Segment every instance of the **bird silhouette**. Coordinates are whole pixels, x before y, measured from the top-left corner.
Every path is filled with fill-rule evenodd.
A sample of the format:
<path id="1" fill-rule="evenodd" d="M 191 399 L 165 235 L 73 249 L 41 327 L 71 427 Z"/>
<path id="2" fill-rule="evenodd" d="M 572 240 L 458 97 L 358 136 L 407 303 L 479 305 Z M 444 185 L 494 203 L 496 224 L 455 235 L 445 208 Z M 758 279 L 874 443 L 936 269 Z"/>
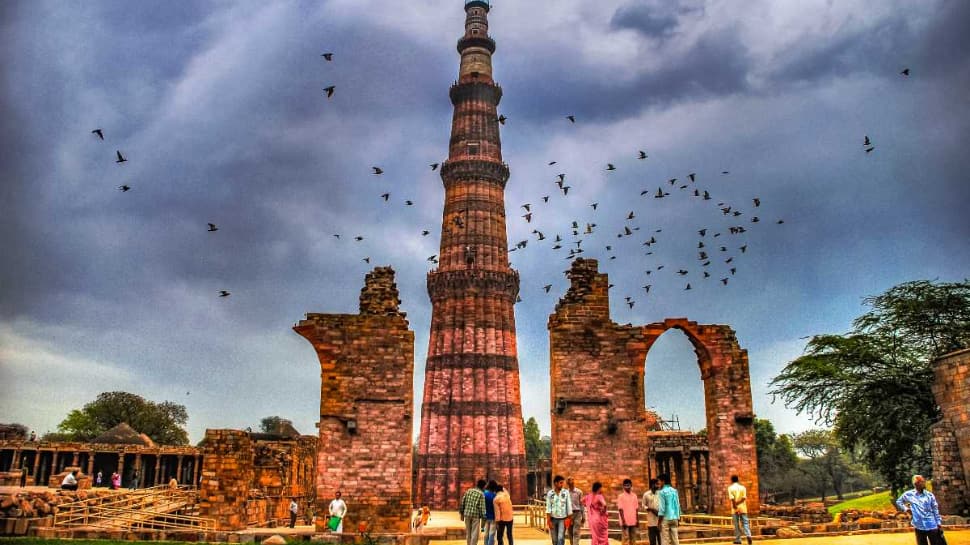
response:
<path id="1" fill-rule="evenodd" d="M 753 203 L 755 207 L 759 207 L 761 203 L 761 202 L 760 198 L 753 198 Z"/>
<path id="2" fill-rule="evenodd" d="M 635 216 L 634 211 L 630 211 L 627 216 L 626 218 L 627 220 L 631 220 L 635 218 Z"/>
<path id="3" fill-rule="evenodd" d="M 430 233 L 431 232 L 427 230 L 423 230 L 421 233 L 422 236 L 428 236 Z"/>
<path id="4" fill-rule="evenodd" d="M 526 212 L 530 212 L 531 210 L 531 203 L 526 203 L 520 206 L 526 210 Z"/>
<path id="5" fill-rule="evenodd" d="M 405 205 L 408 206 L 412 206 L 414 204 L 413 201 L 409 200 L 405 200 Z"/>
<path id="6" fill-rule="evenodd" d="M 747 248 L 747 245 L 743 245 L 739 247 L 739 250 L 742 252 L 740 253 L 745 253 Z"/>
<path id="7" fill-rule="evenodd" d="M 649 293 L 650 290 L 652 285 L 648 284 L 641 287 L 647 292 L 645 293 Z"/>
<path id="8" fill-rule="evenodd" d="M 868 154 L 872 152 L 874 150 L 874 146 L 869 146 L 871 147 L 865 148 L 865 152 Z"/>
<path id="9" fill-rule="evenodd" d="M 905 68 L 899 73 L 904 76 L 909 76 L 910 74 L 910 70 L 909 68 Z"/>
<path id="10" fill-rule="evenodd" d="M 563 195 L 565 196 L 567 195 L 569 190 L 572 187 L 570 186 L 564 186 L 563 188 L 562 186 Z"/>
<path id="11" fill-rule="evenodd" d="M 609 163 L 607 163 L 606 169 L 607 171 L 611 171 L 616 170 L 616 168 L 613 164 Z"/>
<path id="12" fill-rule="evenodd" d="M 548 284 L 542 287 L 546 293 L 549 293 L 551 289 L 552 285 L 550 284 Z"/>
<path id="13" fill-rule="evenodd" d="M 503 115 L 500 115 L 498 118 L 498 122 L 503 125 L 504 125 L 506 120 L 507 120 L 507 117 Z"/>
<path id="14" fill-rule="evenodd" d="M 677 274 L 684 276 L 688 274 L 688 271 L 683 269 L 677 271 Z"/>
<path id="15" fill-rule="evenodd" d="M 384 193 L 380 195 L 386 203 L 389 199 L 390 193 Z"/>
<path id="16" fill-rule="evenodd" d="M 688 174 L 688 177 L 692 183 L 695 181 L 696 173 L 692 173 Z"/>
<path id="17" fill-rule="evenodd" d="M 360 241 L 364 240 L 364 237 L 359 235 L 354 237 L 354 240 L 359 242 Z"/>
<path id="18" fill-rule="evenodd" d="M 336 87 L 332 85 L 327 87 L 323 88 L 323 90 L 326 94 L 327 98 L 330 99 L 334 94 L 335 88 Z"/>
<path id="19" fill-rule="evenodd" d="M 729 280 L 726 276 L 725 278 L 721 278 L 720 281 L 721 281 L 723 285 L 727 285 Z"/>
<path id="20" fill-rule="evenodd" d="M 593 210 L 596 210 L 599 203 L 597 202 L 593 202 L 595 203 L 591 203 L 590 205 Z"/>
<path id="21" fill-rule="evenodd" d="M 433 163 L 429 165 L 432 171 L 438 170 L 437 169 L 440 163 Z"/>
<path id="22" fill-rule="evenodd" d="M 218 230 L 218 228 L 215 224 L 211 223 L 207 223 L 208 227 L 207 231 L 210 232 L 214 232 Z"/>
<path id="23" fill-rule="evenodd" d="M 638 152 L 638 156 L 637 158 L 643 160 L 641 159 L 645 159 L 648 157 L 646 153 L 642 150 L 639 150 Z"/>
<path id="24" fill-rule="evenodd" d="M 103 141 L 104 139 L 103 130 L 99 128 L 91 131 L 91 133 L 96 135 Z"/>
<path id="25" fill-rule="evenodd" d="M 127 161 L 127 159 L 121 154 L 120 150 L 116 150 L 116 152 L 117 158 L 115 162 L 118 163 L 122 163 Z"/>
<path id="26" fill-rule="evenodd" d="M 230 292 L 226 290 L 220 290 L 219 293 L 219 297 L 227 297 L 231 295 L 231 292 Z"/>
<path id="27" fill-rule="evenodd" d="M 436 261 L 437 259 L 437 254 L 434 254 L 427 258 L 427 261 L 432 262 Z"/>
<path id="28" fill-rule="evenodd" d="M 122 185 L 117 188 L 121 191 L 124 192 L 130 191 L 131 187 L 127 185 Z"/>
<path id="29" fill-rule="evenodd" d="M 532 213 L 527 213 L 522 216 L 522 217 L 526 219 L 527 223 L 531 223 L 532 215 Z"/>
<path id="30" fill-rule="evenodd" d="M 547 195 L 542 197 L 543 202 L 545 202 L 547 203 L 549 199 L 549 196 Z"/>
<path id="31" fill-rule="evenodd" d="M 557 161 L 554 160 L 547 163 L 547 166 L 551 166 L 557 164 Z"/>
<path id="32" fill-rule="evenodd" d="M 706 235 L 707 230 L 706 228 L 704 229 L 700 229 L 698 232 L 701 237 L 702 237 Z"/>
<path id="33" fill-rule="evenodd" d="M 869 136 L 865 134 L 864 139 L 863 146 L 869 146 L 871 145 L 871 141 Z"/>
<path id="34" fill-rule="evenodd" d="M 632 309 L 635 303 L 635 301 L 631 300 L 629 301 L 627 301 L 628 307 Z"/>
<path id="35" fill-rule="evenodd" d="M 685 286 L 685 291 L 687 290 L 691 290 L 692 288 L 690 283 L 687 283 L 686 288 Z"/>
<path id="36" fill-rule="evenodd" d="M 376 166 L 372 166 L 373 174 L 376 175 L 380 175 L 384 173 L 384 171 L 380 168 Z"/>
<path id="37" fill-rule="evenodd" d="M 566 117 L 571 123 L 575 123 L 575 116 L 573 115 L 567 115 Z"/>
<path id="38" fill-rule="evenodd" d="M 361 260 L 369 264 L 370 262 L 370 258 L 368 257 L 366 257 Z"/>
<path id="39" fill-rule="evenodd" d="M 325 60 L 329 62 L 332 61 L 333 55 L 333 53 L 331 52 L 326 52 L 321 55 Z"/>

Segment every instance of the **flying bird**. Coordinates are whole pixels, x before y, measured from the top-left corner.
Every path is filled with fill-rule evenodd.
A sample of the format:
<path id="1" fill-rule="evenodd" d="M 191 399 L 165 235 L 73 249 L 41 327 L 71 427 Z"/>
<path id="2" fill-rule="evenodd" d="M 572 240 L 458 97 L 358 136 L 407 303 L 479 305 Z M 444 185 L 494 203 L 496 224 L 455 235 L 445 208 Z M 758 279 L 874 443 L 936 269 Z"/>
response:
<path id="1" fill-rule="evenodd" d="M 389 199 L 389 193 L 384 193 L 380 195 L 386 203 Z"/>
<path id="2" fill-rule="evenodd" d="M 555 161 L 552 161 L 548 162 L 547 166 L 551 166 L 557 164 L 557 161 L 553 160 Z"/>
<path id="3" fill-rule="evenodd" d="M 373 174 L 375 175 L 379 175 L 383 174 L 384 171 L 380 168 L 376 166 L 372 166 Z"/>
<path id="4" fill-rule="evenodd" d="M 761 203 L 760 198 L 753 198 L 753 203 L 755 207 L 759 207 Z"/>
<path id="5" fill-rule="evenodd" d="M 117 188 L 121 191 L 124 192 L 130 191 L 131 187 L 127 185 L 122 185 Z"/>
<path id="6" fill-rule="evenodd" d="M 219 293 L 219 297 L 227 297 L 231 295 L 231 294 L 229 291 L 225 290 L 220 290 Z"/>
<path id="7" fill-rule="evenodd" d="M 871 146 L 871 141 L 869 136 L 865 134 L 864 139 L 863 146 Z"/>
<path id="8" fill-rule="evenodd" d="M 522 216 L 522 217 L 526 219 L 527 223 L 531 223 L 532 215 L 532 213 L 527 213 Z"/>
<path id="9" fill-rule="evenodd" d="M 590 204 L 593 210 L 596 210 L 599 203 L 597 202 L 595 202 Z"/>
<path id="10" fill-rule="evenodd" d="M 609 163 L 607 163 L 606 171 L 611 171 L 616 170 L 616 168 L 613 164 Z"/>
<path id="11" fill-rule="evenodd" d="M 869 146 L 871 147 L 865 148 L 865 152 L 868 154 L 872 152 L 874 150 L 874 146 Z"/>
<path id="12" fill-rule="evenodd" d="M 207 223 L 208 227 L 207 231 L 210 232 L 214 232 L 218 230 L 218 228 L 215 224 L 211 223 Z"/>
<path id="13" fill-rule="evenodd" d="M 359 235 L 354 237 L 354 240 L 359 242 L 360 240 L 361 242 L 364 238 L 364 237 Z"/>
<path id="14" fill-rule="evenodd" d="M 899 73 L 904 76 L 909 76 L 910 74 L 910 70 L 909 68 L 905 68 Z"/>
<path id="15" fill-rule="evenodd" d="M 543 202 L 545 202 L 547 203 L 549 199 L 549 196 L 547 195 L 542 197 Z"/>
<path id="16" fill-rule="evenodd" d="M 567 115 L 566 117 L 571 123 L 575 123 L 575 116 L 573 115 Z M 907 73 L 908 75 L 908 72 Z"/>
<path id="17" fill-rule="evenodd" d="M 531 210 L 531 203 L 526 203 L 520 206 L 526 210 L 526 212 L 530 212 Z"/>
<path id="18" fill-rule="evenodd" d="M 327 98 L 330 99 L 333 95 L 335 90 L 335 86 L 332 85 L 327 87 L 323 88 L 323 90 L 326 94 Z"/>
<path id="19" fill-rule="evenodd" d="M 695 181 L 696 173 L 692 173 L 688 174 L 688 177 L 692 183 Z"/>
<path id="20" fill-rule="evenodd" d="M 689 283 L 688 282 L 685 288 L 685 292 L 687 290 L 691 290 L 692 288 L 691 289 L 691 284 Z"/>
<path id="21" fill-rule="evenodd" d="M 102 141 L 104 140 L 103 131 L 103 130 L 99 128 L 91 131 L 91 133 L 97 135 Z"/>
<path id="22" fill-rule="evenodd" d="M 370 262 L 370 258 L 368 257 L 366 257 L 361 260 L 369 264 Z"/>
<path id="23" fill-rule="evenodd" d="M 635 218 L 635 216 L 634 211 L 630 211 L 627 216 L 626 218 L 627 220 L 631 220 Z"/>
<path id="24" fill-rule="evenodd" d="M 498 118 L 498 122 L 503 125 L 504 125 L 506 120 L 507 120 L 507 117 L 503 115 L 500 115 Z"/>
<path id="25" fill-rule="evenodd" d="M 409 200 L 405 200 L 405 205 L 408 206 L 412 206 L 414 204 L 413 201 Z"/>
<path id="26" fill-rule="evenodd" d="M 331 52 L 326 52 L 321 55 L 325 60 L 329 62 L 332 61 L 333 55 L 333 53 Z"/>
<path id="27" fill-rule="evenodd" d="M 430 233 L 431 232 L 427 230 L 423 230 L 421 233 L 422 236 L 428 236 Z"/>
<path id="28" fill-rule="evenodd" d="M 116 150 L 117 160 L 116 158 L 116 163 L 122 163 L 127 161 L 127 159 L 121 154 L 120 150 Z"/>
<path id="29" fill-rule="evenodd" d="M 641 150 L 638 151 L 638 156 L 637 158 L 642 160 L 647 158 L 647 155 L 645 151 Z"/>
<path id="30" fill-rule="evenodd" d="M 550 284 L 548 284 L 543 287 L 546 293 L 549 293 L 551 289 L 552 285 Z"/>
<path id="31" fill-rule="evenodd" d="M 440 163 L 432 163 L 431 165 L 430 163 L 431 170 L 434 171 L 438 168 L 439 164 Z"/>

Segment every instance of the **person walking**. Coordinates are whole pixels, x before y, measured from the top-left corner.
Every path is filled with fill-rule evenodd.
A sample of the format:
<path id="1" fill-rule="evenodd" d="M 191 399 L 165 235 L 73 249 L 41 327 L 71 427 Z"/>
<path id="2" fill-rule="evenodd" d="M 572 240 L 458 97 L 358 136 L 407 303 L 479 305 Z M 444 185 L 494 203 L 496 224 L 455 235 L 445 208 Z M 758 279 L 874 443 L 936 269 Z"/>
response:
<path id="1" fill-rule="evenodd" d="M 289 505 L 289 512 L 290 520 L 289 527 L 294 529 L 296 522 L 299 507 L 295 497 L 291 497 L 291 501 Z"/>
<path id="2" fill-rule="evenodd" d="M 342 492 L 338 490 L 335 493 L 334 498 L 330 503 L 328 507 L 328 512 L 331 517 L 336 517 L 340 520 L 336 527 L 331 527 L 332 531 L 336 533 L 343 533 L 343 521 L 347 512 L 347 506 L 345 502 L 342 498 Z"/>
<path id="3" fill-rule="evenodd" d="M 102 487 L 103 485 L 103 472 L 99 469 L 96 475 L 95 486 L 98 487 Z"/>
<path id="4" fill-rule="evenodd" d="M 649 489 L 643 494 L 642 501 L 646 513 L 649 545 L 660 545 L 660 534 L 658 514 L 659 506 L 659 485 L 657 477 L 649 480 Z"/>
<path id="5" fill-rule="evenodd" d="M 466 545 L 477 545 L 480 531 L 486 514 L 484 491 L 487 482 L 483 479 L 479 479 L 474 487 L 468 489 L 463 495 L 460 501 L 459 508 L 460 519 L 465 522 L 466 536 Z"/>
<path id="6" fill-rule="evenodd" d="M 503 538 L 503 532 L 507 534 L 508 545 L 514 545 L 512 532 L 513 520 L 513 507 L 510 495 L 501 485 L 497 485 L 499 490 L 496 494 L 494 501 L 495 514 L 497 525 L 497 529 L 498 545 L 504 545 Z"/>
<path id="7" fill-rule="evenodd" d="M 111 485 L 112 489 L 117 490 L 121 487 L 121 475 L 116 471 L 114 471 L 111 477 Z"/>
<path id="8" fill-rule="evenodd" d="M 569 490 L 572 507 L 571 522 L 567 532 L 570 545 L 579 545 L 582 527 L 585 519 L 584 513 L 583 494 L 582 490 L 575 486 L 573 477 L 568 477 L 566 480 L 567 489 Z"/>
<path id="9" fill-rule="evenodd" d="M 639 501 L 637 495 L 632 492 L 632 480 L 628 478 L 623 480 L 623 491 L 618 497 L 617 502 L 621 531 L 621 542 L 625 545 L 636 545 L 637 535 Z"/>
<path id="10" fill-rule="evenodd" d="M 744 536 L 746 536 L 748 545 L 752 545 L 752 537 L 747 513 L 746 500 L 746 487 L 740 483 L 738 475 L 732 475 L 731 480 L 732 484 L 727 488 L 728 498 L 731 504 L 733 525 L 734 529 L 734 544 L 738 545 L 742 544 L 741 538 L 743 529 Z"/>
<path id="11" fill-rule="evenodd" d="M 917 545 L 945 545 L 945 540 L 943 536 L 942 521 L 937 501 L 933 493 L 925 489 L 926 483 L 925 478 L 921 475 L 914 475 L 912 481 L 914 489 L 905 492 L 896 500 L 895 505 L 902 511 L 911 514 L 911 523 L 915 531 Z"/>
<path id="12" fill-rule="evenodd" d="M 490 480 L 486 486 L 483 494 L 485 498 L 485 507 L 486 511 L 484 525 L 485 545 L 494 545 L 496 530 L 496 516 L 494 506 L 494 500 L 496 496 L 498 486 L 495 480 Z"/>
<path id="13" fill-rule="evenodd" d="M 584 503 L 591 535 L 591 545 L 609 545 L 608 532 L 608 524 L 607 503 L 602 493 L 602 484 L 597 481 L 592 484 L 591 489 L 591 493 L 584 497 Z"/>
<path id="14" fill-rule="evenodd" d="M 661 541 L 661 545 L 679 545 L 679 532 L 678 528 L 681 511 L 680 501 L 678 492 L 669 483 L 669 475 L 663 474 L 658 477 L 658 483 L 661 487 L 659 494 L 659 502 L 658 513 Z"/>
<path id="15" fill-rule="evenodd" d="M 547 527 L 549 530 L 552 545 L 564 545 L 565 541 L 566 520 L 570 518 L 572 511 L 571 498 L 568 490 L 563 486 L 565 479 L 562 475 L 555 475 L 553 482 L 553 488 L 547 492 L 546 499 Z"/>

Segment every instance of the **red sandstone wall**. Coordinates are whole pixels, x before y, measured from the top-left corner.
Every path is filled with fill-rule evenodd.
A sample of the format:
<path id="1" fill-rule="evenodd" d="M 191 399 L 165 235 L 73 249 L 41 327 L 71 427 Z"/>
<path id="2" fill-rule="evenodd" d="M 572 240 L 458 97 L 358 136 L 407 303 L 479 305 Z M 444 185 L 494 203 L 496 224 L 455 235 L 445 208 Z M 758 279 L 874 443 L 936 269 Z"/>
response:
<path id="1" fill-rule="evenodd" d="M 413 388 L 413 352 L 414 338 L 404 314 L 398 310 L 399 300 L 393 272 L 390 268 L 377 268 L 366 277 L 358 315 L 310 314 L 293 329 L 313 344 L 321 366 L 320 440 L 316 467 L 317 529 L 324 530 L 328 504 L 338 489 L 349 507 L 343 531 L 354 532 L 359 523 L 367 523 L 370 529 L 381 531 L 408 531 L 411 503 Z"/>
<path id="2" fill-rule="evenodd" d="M 725 325 L 699 325 L 681 318 L 643 326 L 619 326 L 609 318 L 608 276 L 598 273 L 596 260 L 577 259 L 569 273 L 571 286 L 549 319 L 552 417 L 553 472 L 574 476 L 581 489 L 597 479 L 618 493 L 623 478 L 632 478 L 635 490 L 646 490 L 649 478 L 657 474 L 656 453 L 650 433 L 653 420 L 644 408 L 644 368 L 650 347 L 663 332 L 673 327 L 683 330 L 695 347 L 704 382 L 709 446 L 706 468 L 699 467 L 689 444 L 678 447 L 664 446 L 665 452 L 679 448 L 684 459 L 680 472 L 671 476 L 681 492 L 683 504 L 694 504 L 700 498 L 718 514 L 730 514 L 725 492 L 732 474 L 738 474 L 752 497 L 757 497 L 758 489 L 751 394 L 746 352 L 738 347 L 733 331 Z M 705 494 L 694 493 L 687 497 L 694 484 L 705 487 Z"/>
<path id="3" fill-rule="evenodd" d="M 970 434 L 970 349 L 952 353 L 937 360 L 934 365 L 935 377 L 933 392 L 942 414 L 942 419 L 932 428 L 932 441 L 934 488 L 942 512 L 948 514 L 970 514 Z"/>

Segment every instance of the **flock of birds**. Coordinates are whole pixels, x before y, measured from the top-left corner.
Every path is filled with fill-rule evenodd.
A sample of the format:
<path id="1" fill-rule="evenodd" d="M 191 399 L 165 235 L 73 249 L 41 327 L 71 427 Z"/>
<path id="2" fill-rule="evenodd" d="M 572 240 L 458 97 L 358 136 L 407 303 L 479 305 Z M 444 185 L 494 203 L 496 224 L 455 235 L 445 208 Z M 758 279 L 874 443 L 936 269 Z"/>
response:
<path id="1" fill-rule="evenodd" d="M 674 274 L 683 279 L 683 291 L 693 290 L 698 283 L 710 281 L 726 287 L 738 271 L 738 263 L 748 251 L 749 242 L 745 235 L 752 229 L 768 222 L 762 220 L 760 214 L 762 198 L 751 196 L 749 208 L 712 197 L 712 187 L 698 184 L 699 174 L 691 172 L 682 177 L 671 177 L 659 183 L 656 188 L 646 187 L 630 199 L 690 199 L 702 203 L 715 200 L 716 208 L 708 208 L 708 213 L 719 211 L 724 223 L 698 227 L 694 262 L 668 266 L 664 263 L 652 262 L 644 270 L 645 283 L 640 287 L 645 295 L 651 293 L 652 279 L 664 274 Z M 588 203 L 590 218 L 573 219 L 561 225 L 539 228 L 539 217 L 550 202 L 551 194 L 536 195 L 535 204 L 527 202 L 520 205 L 522 219 L 528 228 L 532 226 L 531 237 L 508 243 L 508 253 L 521 252 L 544 244 L 567 260 L 572 260 L 590 253 L 601 254 L 611 261 L 621 256 L 628 257 L 641 250 L 647 259 L 655 255 L 654 249 L 664 243 L 664 228 L 646 228 L 637 221 L 642 211 L 629 209 L 611 219 L 619 222 L 619 227 L 610 232 L 599 224 L 609 219 L 598 201 Z M 566 172 L 560 172 L 550 179 L 563 199 L 567 198 L 572 187 Z M 467 228 L 467 223 L 460 212 L 445 229 L 459 230 Z M 863 150 L 868 155 L 876 149 L 869 135 L 863 136 Z M 321 89 L 328 100 L 334 97 L 336 86 L 330 85 Z M 608 177 L 618 169 L 616 164 L 607 162 L 603 170 Z M 646 151 L 637 150 L 633 158 L 643 162 L 649 157 Z M 371 174 L 380 177 L 386 173 L 381 166 L 371 166 Z M 105 140 L 104 129 L 96 128 L 90 132 L 101 141 Z M 627 306 L 632 309 L 638 300 L 628 294 L 624 299 Z M 115 163 L 122 164 L 129 160 L 117 149 Z M 391 191 L 385 191 L 378 196 L 385 203 L 390 203 Z M 326 52 L 321 55 L 326 62 L 333 62 L 334 53 Z M 125 184 L 116 187 L 121 192 L 131 192 L 132 186 Z M 509 118 L 503 114 L 497 116 L 498 124 L 505 125 Z M 550 282 L 541 286 L 543 293 L 550 293 L 553 286 Z M 209 221 L 206 232 L 213 233 L 220 229 Z M 429 264 L 438 265 L 437 254 L 427 257 Z M 576 115 L 570 114 L 564 117 L 571 124 L 577 123 Z M 218 297 L 231 296 L 230 290 L 218 290 Z M 425 238 L 431 234 L 431 229 L 422 229 L 419 234 Z M 366 239 L 361 233 L 352 237 L 355 243 Z M 774 218 L 769 222 L 779 225 L 786 223 L 783 219 Z M 431 171 L 436 171 L 441 163 L 434 162 L 429 164 Z M 631 248 L 628 240 L 636 240 L 639 251 Z M 404 206 L 414 206 L 414 200 L 403 200 Z M 907 67 L 899 74 L 908 77 L 911 72 Z M 557 160 L 547 162 L 548 167 L 557 166 Z M 339 241 L 342 234 L 334 232 L 333 237 Z M 370 255 L 360 259 L 369 265 Z M 730 175 L 729 171 L 721 170 L 721 177 Z"/>

